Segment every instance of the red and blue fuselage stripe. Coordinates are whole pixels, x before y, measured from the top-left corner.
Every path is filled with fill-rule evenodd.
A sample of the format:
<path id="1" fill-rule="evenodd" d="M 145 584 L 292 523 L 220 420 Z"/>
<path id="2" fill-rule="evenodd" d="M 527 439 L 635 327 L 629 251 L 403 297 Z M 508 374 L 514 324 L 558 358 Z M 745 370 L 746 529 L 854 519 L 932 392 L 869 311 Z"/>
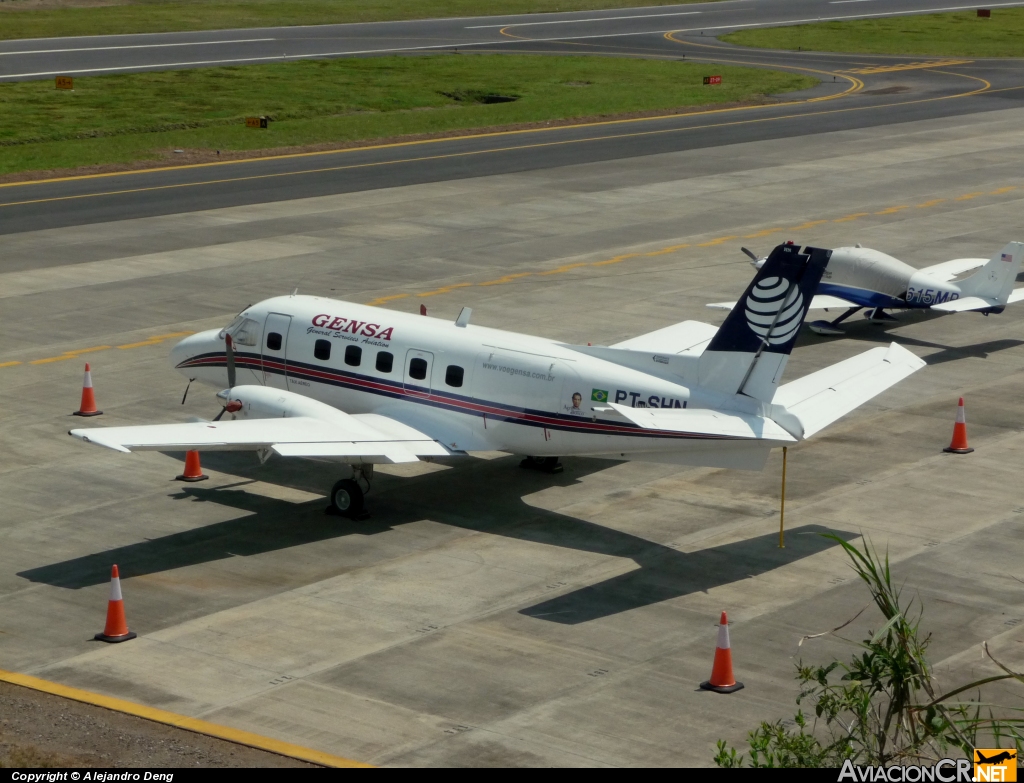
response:
<path id="1" fill-rule="evenodd" d="M 743 440 L 745 439 L 722 435 L 672 432 L 645 429 L 631 422 L 615 423 L 517 407 L 501 403 L 483 400 L 346 371 L 325 368 L 292 361 L 284 362 L 276 359 L 235 351 L 236 367 L 349 389 L 466 414 L 530 426 L 577 433 L 685 439 Z M 221 351 L 195 356 L 179 364 L 178 369 L 194 367 L 226 367 L 226 354 Z"/>

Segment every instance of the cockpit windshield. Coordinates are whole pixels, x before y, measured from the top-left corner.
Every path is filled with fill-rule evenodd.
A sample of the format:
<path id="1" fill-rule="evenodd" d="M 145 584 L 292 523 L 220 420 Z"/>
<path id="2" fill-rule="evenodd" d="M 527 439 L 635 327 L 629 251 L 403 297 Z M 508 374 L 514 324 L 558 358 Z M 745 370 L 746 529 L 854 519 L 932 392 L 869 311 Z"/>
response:
<path id="1" fill-rule="evenodd" d="M 260 329 L 259 322 L 241 315 L 240 315 L 225 329 L 221 331 L 219 336 L 222 340 L 226 335 L 230 334 L 235 344 L 246 346 L 257 346 Z"/>

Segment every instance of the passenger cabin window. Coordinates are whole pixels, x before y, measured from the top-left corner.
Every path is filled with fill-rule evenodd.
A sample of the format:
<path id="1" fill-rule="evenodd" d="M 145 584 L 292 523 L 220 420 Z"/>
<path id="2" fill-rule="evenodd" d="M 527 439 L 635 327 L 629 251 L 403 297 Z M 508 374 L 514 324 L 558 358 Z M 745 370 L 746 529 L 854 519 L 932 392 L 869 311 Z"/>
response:
<path id="1" fill-rule="evenodd" d="M 408 373 L 411 378 L 418 380 L 422 380 L 426 378 L 427 370 L 427 361 L 421 358 L 413 358 L 409 364 L 409 371 Z"/>
<path id="2" fill-rule="evenodd" d="M 282 335 L 275 332 L 271 332 L 267 334 L 266 345 L 268 349 L 277 351 L 281 349 L 282 345 Z"/>
<path id="3" fill-rule="evenodd" d="M 319 360 L 325 361 L 330 358 L 331 350 L 331 342 L 327 340 L 319 339 L 315 341 L 314 352 L 314 356 Z"/>
<path id="4" fill-rule="evenodd" d="M 391 373 L 393 368 L 393 354 L 385 351 L 379 351 L 376 356 L 376 362 L 375 366 L 377 371 L 383 373 Z"/>
<path id="5" fill-rule="evenodd" d="M 461 387 L 463 384 L 464 374 L 464 370 L 462 367 L 454 365 L 449 365 L 446 370 L 445 382 L 448 386 L 455 387 Z"/>
<path id="6" fill-rule="evenodd" d="M 361 362 L 361 357 L 362 349 L 358 346 L 350 345 L 346 347 L 344 359 L 346 365 L 353 366 L 359 366 Z"/>

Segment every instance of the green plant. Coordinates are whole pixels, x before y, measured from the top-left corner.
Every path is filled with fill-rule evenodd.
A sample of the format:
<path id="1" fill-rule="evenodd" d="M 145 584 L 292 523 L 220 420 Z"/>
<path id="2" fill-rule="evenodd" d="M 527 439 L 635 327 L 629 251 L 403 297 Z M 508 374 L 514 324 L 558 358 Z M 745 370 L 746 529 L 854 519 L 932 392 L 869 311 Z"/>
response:
<path id="1" fill-rule="evenodd" d="M 921 633 L 922 606 L 919 601 L 902 602 L 902 589 L 893 583 L 888 554 L 882 560 L 866 540 L 862 550 L 830 533 L 827 537 L 844 547 L 858 576 L 865 582 L 885 622 L 880 629 L 860 644 L 861 651 L 848 662 L 835 660 L 823 666 L 797 665 L 796 676 L 802 687 L 797 703 L 812 703 L 815 719 L 809 730 L 803 712 L 797 711 L 794 730 L 781 723 L 764 722 L 749 734 L 750 752 L 749 760 L 720 740 L 714 762 L 720 767 L 839 767 L 846 758 L 864 766 L 939 760 L 957 751 L 971 757 L 974 747 L 1024 747 L 1024 709 L 995 707 L 978 700 L 960 700 L 961 695 L 995 682 L 1014 679 L 1024 683 L 1024 675 L 1010 670 L 990 655 L 986 644 L 985 653 L 1004 673 L 968 683 L 937 695 L 934 676 L 926 655 L 931 637 Z M 856 618 L 829 632 L 834 634 Z"/>

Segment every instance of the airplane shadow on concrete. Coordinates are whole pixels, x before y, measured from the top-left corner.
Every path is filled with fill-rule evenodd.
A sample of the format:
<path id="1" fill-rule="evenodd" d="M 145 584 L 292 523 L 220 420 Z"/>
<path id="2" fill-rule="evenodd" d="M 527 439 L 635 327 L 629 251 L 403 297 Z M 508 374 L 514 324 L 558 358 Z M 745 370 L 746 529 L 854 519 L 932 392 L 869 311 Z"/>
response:
<path id="1" fill-rule="evenodd" d="M 932 314 L 914 315 L 915 321 L 884 322 L 879 324 L 866 322 L 849 324 L 843 336 L 823 339 L 845 339 L 885 345 L 894 341 L 904 346 L 913 346 L 940 349 L 923 359 L 930 366 L 968 358 L 986 358 L 993 353 L 1024 345 L 1024 341 L 1013 339 L 1001 339 L 965 346 L 949 346 L 902 335 L 888 335 L 889 330 L 922 320 L 932 320 L 943 316 Z"/>
<path id="2" fill-rule="evenodd" d="M 518 469 L 515 457 L 486 461 L 466 459 L 451 469 L 413 478 L 378 477 L 370 502 L 371 518 L 358 522 L 323 514 L 326 499 L 297 504 L 249 493 L 239 488 L 206 488 L 201 485 L 185 485 L 171 497 L 179 501 L 217 503 L 245 513 L 236 518 L 23 571 L 17 575 L 32 581 L 75 590 L 108 582 L 111 564 L 117 563 L 123 579 L 245 556 L 255 556 L 283 549 L 350 536 L 373 536 L 423 518 L 473 532 L 485 532 L 523 541 L 633 560 L 639 567 L 623 574 L 520 610 L 523 615 L 565 624 L 581 623 L 756 576 L 833 547 L 836 543 L 820 536 L 827 528 L 809 525 L 787 531 L 786 548 L 779 550 L 775 533 L 688 553 L 606 526 L 528 505 L 523 498 L 551 486 L 569 486 L 581 477 L 610 467 L 608 461 L 577 458 L 565 460 L 566 472 L 554 476 Z M 267 466 L 253 466 L 251 457 L 212 453 L 204 456 L 205 466 L 238 476 L 320 489 L 330 486 L 337 473 L 336 466 L 273 459 Z M 310 577 L 310 582 L 336 575 L 323 573 Z M 856 534 L 836 531 L 846 541 Z M 281 475 L 266 468 L 282 468 Z"/>

